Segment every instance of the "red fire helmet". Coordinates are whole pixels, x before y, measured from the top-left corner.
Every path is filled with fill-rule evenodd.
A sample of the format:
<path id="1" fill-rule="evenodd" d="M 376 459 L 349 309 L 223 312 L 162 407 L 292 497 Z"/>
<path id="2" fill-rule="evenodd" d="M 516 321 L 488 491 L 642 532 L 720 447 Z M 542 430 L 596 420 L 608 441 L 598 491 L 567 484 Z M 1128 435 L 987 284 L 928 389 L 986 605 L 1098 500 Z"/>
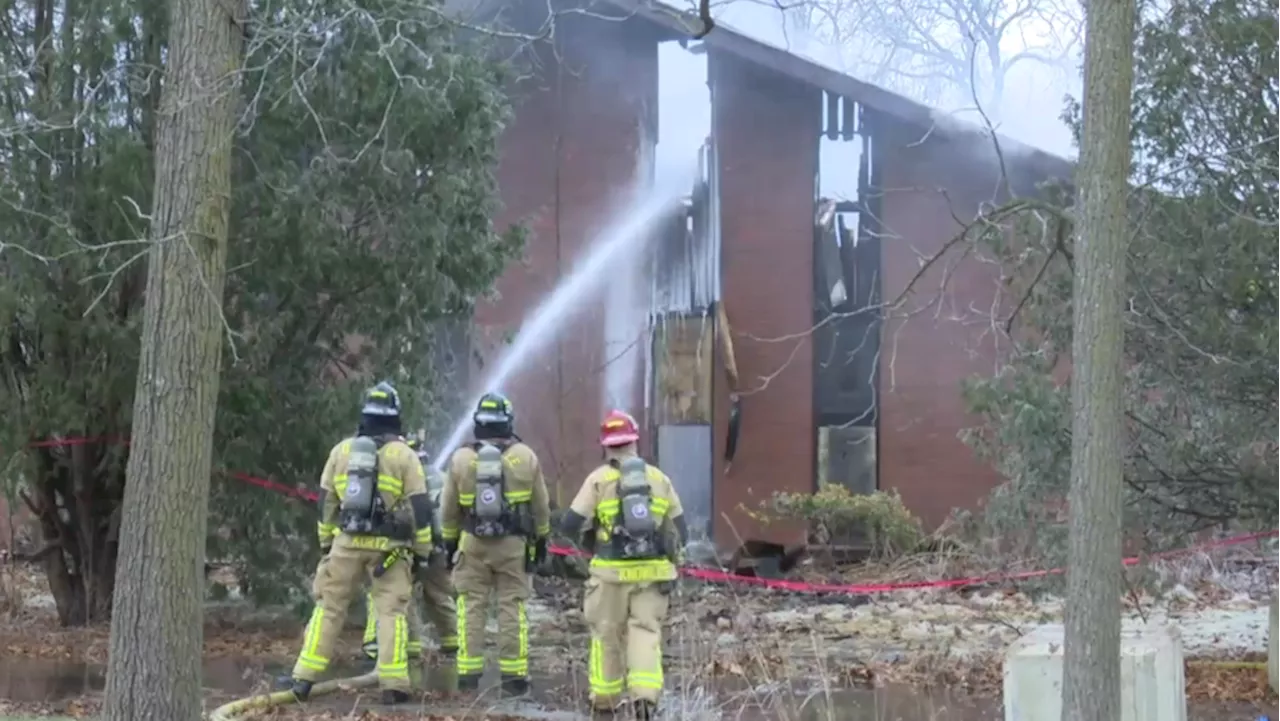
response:
<path id="1" fill-rule="evenodd" d="M 623 411 L 613 410 L 603 419 L 600 430 L 600 445 L 607 447 L 614 447 L 636 442 L 639 438 L 639 432 L 637 424 L 633 416 Z"/>

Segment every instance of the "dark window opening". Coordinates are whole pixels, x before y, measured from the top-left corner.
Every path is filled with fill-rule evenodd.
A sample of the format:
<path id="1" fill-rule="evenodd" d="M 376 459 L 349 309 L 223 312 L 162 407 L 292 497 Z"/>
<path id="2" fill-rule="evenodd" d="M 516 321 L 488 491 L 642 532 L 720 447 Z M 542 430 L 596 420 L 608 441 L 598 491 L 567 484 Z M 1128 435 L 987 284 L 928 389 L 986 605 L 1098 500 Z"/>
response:
<path id="1" fill-rule="evenodd" d="M 814 228 L 814 393 L 817 484 L 838 483 L 863 494 L 878 488 L 877 445 L 882 317 L 881 304 L 879 204 L 877 168 L 873 165 L 874 145 L 865 110 L 850 99 L 824 94 L 818 189 Z"/>

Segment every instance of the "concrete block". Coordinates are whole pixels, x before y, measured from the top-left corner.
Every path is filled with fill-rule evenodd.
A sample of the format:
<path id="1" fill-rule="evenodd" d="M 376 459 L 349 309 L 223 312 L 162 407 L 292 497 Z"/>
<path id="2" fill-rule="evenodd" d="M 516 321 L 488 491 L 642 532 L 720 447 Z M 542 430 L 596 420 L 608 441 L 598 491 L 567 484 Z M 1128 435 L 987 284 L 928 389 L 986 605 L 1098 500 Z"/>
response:
<path id="1" fill-rule="evenodd" d="M 1121 636 L 1121 706 L 1120 721 L 1187 721 L 1183 652 L 1177 630 L 1163 625 L 1150 625 L 1139 629 L 1126 629 Z M 1003 670 L 1003 690 L 1005 721 L 1061 721 L 1064 629 L 1060 624 L 1040 626 L 1015 642 L 1006 653 Z"/>
<path id="2" fill-rule="evenodd" d="M 1270 606 L 1270 617 L 1267 641 L 1267 670 L 1270 687 L 1274 691 L 1280 690 L 1280 683 L 1278 683 L 1278 667 L 1280 661 L 1277 657 L 1280 652 L 1278 645 L 1280 641 L 1278 637 L 1278 615 L 1280 599 L 1280 588 L 1278 588 L 1272 599 Z"/>

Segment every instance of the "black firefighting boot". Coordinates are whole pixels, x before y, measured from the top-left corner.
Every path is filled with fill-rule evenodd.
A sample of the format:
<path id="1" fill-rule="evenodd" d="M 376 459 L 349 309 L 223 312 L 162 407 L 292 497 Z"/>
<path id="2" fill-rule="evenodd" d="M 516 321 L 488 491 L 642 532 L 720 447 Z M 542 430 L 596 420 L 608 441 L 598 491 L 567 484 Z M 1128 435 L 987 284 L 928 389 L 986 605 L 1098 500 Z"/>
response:
<path id="1" fill-rule="evenodd" d="M 457 686 L 459 692 L 474 692 L 479 690 L 481 674 L 459 674 L 457 678 Z"/>
<path id="2" fill-rule="evenodd" d="M 503 674 L 501 680 L 501 688 L 504 696 L 515 697 L 527 695 L 531 689 L 530 681 L 528 677 L 522 676 L 509 675 Z"/>
<path id="3" fill-rule="evenodd" d="M 631 704 L 631 716 L 637 721 L 651 721 L 656 715 L 657 705 L 651 701 L 643 700 L 634 700 Z"/>
<path id="4" fill-rule="evenodd" d="M 384 689 L 381 693 L 381 702 L 385 705 L 395 705 L 404 703 L 410 700 L 410 695 L 407 691 L 392 689 Z"/>
<path id="5" fill-rule="evenodd" d="M 290 690 L 294 683 L 294 678 L 290 675 L 285 675 L 277 676 L 273 682 L 273 687 L 277 690 Z"/>
<path id="6" fill-rule="evenodd" d="M 594 719 L 612 719 L 616 715 L 617 709 L 616 707 L 597 706 L 594 703 L 590 705 L 590 716 Z"/>
<path id="7" fill-rule="evenodd" d="M 364 673 L 368 673 L 376 670 L 377 652 L 377 647 L 376 642 L 363 644 L 360 657 L 357 663 L 357 667 Z"/>
<path id="8" fill-rule="evenodd" d="M 292 685 L 291 690 L 294 696 L 299 702 L 303 702 L 307 701 L 312 690 L 313 684 L 311 681 L 302 680 L 298 679 L 294 679 Z"/>

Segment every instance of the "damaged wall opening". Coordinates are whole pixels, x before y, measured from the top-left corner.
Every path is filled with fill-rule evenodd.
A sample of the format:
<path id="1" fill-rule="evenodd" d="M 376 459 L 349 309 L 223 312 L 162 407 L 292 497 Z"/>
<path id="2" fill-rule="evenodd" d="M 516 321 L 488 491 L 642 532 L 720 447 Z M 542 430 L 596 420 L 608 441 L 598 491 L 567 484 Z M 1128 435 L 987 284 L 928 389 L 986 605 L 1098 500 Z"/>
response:
<path id="1" fill-rule="evenodd" d="M 649 349 L 646 379 L 646 400 L 655 461 L 671 477 L 682 500 L 691 535 L 696 539 L 710 537 L 713 502 L 713 381 L 716 358 L 714 305 L 720 298 L 720 258 L 714 148 L 710 139 L 712 104 L 707 79 L 707 58 L 697 45 L 691 51 L 678 42 L 664 42 L 658 47 L 658 122 L 654 177 L 659 185 L 679 175 L 694 158 L 699 161 L 699 173 L 687 203 L 674 212 L 656 239 L 650 269 Z"/>
<path id="2" fill-rule="evenodd" d="M 864 107 L 850 99 L 823 92 L 822 131 L 814 229 L 814 383 L 816 487 L 831 483 L 839 484 L 856 493 L 871 493 L 878 487 L 879 362 L 881 347 L 881 280 L 878 179 L 873 138 Z"/>

